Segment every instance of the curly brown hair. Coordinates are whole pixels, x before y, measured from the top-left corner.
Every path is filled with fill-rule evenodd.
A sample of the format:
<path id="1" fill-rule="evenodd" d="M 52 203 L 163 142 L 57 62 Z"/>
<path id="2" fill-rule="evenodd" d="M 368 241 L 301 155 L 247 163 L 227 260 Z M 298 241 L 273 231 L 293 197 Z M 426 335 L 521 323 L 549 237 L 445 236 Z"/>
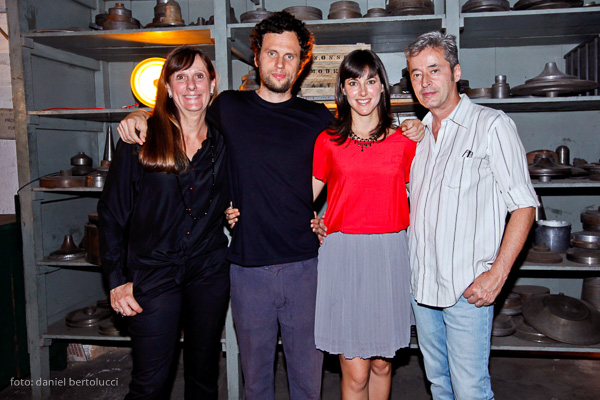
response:
<path id="1" fill-rule="evenodd" d="M 273 33 L 280 34 L 287 31 L 295 33 L 297 37 L 301 50 L 300 59 L 301 57 L 301 68 L 309 61 L 312 54 L 312 50 L 314 43 L 314 36 L 302 21 L 296 18 L 287 11 L 280 11 L 275 13 L 271 16 L 263 20 L 256 25 L 250 37 L 251 48 L 257 58 L 261 50 L 264 36 L 268 33 Z"/>

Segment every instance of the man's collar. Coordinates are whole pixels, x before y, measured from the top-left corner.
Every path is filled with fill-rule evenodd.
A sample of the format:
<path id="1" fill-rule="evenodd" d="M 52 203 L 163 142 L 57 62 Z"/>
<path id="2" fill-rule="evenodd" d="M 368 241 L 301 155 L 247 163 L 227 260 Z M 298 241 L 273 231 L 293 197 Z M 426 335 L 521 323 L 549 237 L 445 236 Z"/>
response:
<path id="1" fill-rule="evenodd" d="M 450 120 L 456 124 L 466 128 L 469 121 L 469 118 L 473 104 L 467 95 L 463 93 L 459 95 L 461 99 L 449 116 L 444 119 Z M 430 130 L 432 129 L 433 119 L 433 115 L 430 111 L 425 117 L 422 122 L 423 125 L 428 126 Z"/>

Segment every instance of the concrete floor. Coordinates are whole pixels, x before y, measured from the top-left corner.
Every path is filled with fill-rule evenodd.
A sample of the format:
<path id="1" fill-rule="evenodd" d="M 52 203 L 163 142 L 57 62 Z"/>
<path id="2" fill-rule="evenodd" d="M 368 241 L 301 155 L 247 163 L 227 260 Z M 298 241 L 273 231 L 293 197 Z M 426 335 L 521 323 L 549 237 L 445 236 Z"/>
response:
<path id="1" fill-rule="evenodd" d="M 600 400 L 600 358 L 575 359 L 567 358 L 556 359 L 550 358 L 538 358 L 540 354 L 536 352 L 535 357 L 510 357 L 505 353 L 493 354 L 490 367 L 495 400 Z M 89 362 L 70 362 L 66 371 L 52 372 L 51 380 L 58 381 L 80 380 L 84 379 L 115 383 L 115 386 L 76 386 L 53 387 L 51 399 L 56 400 L 86 399 L 103 400 L 122 399 L 127 392 L 131 365 L 130 350 L 126 348 L 117 348 Z M 418 351 L 409 350 L 399 353 L 394 360 L 394 373 L 391 399 L 430 399 Z M 324 369 L 323 400 L 340 399 L 339 379 L 339 368 L 336 357 L 327 357 Z M 279 351 L 276 369 L 276 400 L 288 400 L 283 354 Z M 31 388 L 11 386 L 0 391 L 0 400 L 23 400 L 31 398 Z M 173 389 L 171 399 L 183 399 L 183 388 L 182 367 L 181 361 Z M 225 357 L 221 362 L 220 391 L 220 399 L 227 399 L 227 386 L 225 370 Z"/>

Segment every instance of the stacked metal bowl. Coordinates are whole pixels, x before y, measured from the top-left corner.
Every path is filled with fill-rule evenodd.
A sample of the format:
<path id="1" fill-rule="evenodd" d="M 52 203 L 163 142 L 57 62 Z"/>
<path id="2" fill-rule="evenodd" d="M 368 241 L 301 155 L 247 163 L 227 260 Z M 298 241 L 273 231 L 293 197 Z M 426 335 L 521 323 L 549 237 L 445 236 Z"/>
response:
<path id="1" fill-rule="evenodd" d="M 385 17 L 389 16 L 389 14 L 387 10 L 383 8 L 372 8 L 368 10 L 368 11 L 364 16 L 364 18 L 368 18 Z"/>
<path id="2" fill-rule="evenodd" d="M 463 5 L 461 9 L 463 13 L 478 12 L 508 11 L 510 11 L 510 4 L 508 0 L 469 0 Z"/>
<path id="3" fill-rule="evenodd" d="M 362 14 L 360 6 L 357 2 L 353 1 L 336 1 L 331 4 L 329 10 L 328 19 L 342 19 L 361 18 Z"/>
<path id="4" fill-rule="evenodd" d="M 240 21 L 243 23 L 258 23 L 264 19 L 269 17 L 274 14 L 274 13 L 263 8 L 258 8 L 258 9 L 246 12 L 240 15 Z"/>
<path id="5" fill-rule="evenodd" d="M 307 6 L 292 6 L 284 9 L 283 11 L 286 11 L 293 15 L 298 19 L 305 21 L 310 20 L 323 20 L 322 12 L 319 8 L 315 7 Z"/>
<path id="6" fill-rule="evenodd" d="M 420 15 L 434 14 L 434 6 L 433 1 L 429 0 L 390 0 L 386 8 L 390 15 L 395 16 Z"/>

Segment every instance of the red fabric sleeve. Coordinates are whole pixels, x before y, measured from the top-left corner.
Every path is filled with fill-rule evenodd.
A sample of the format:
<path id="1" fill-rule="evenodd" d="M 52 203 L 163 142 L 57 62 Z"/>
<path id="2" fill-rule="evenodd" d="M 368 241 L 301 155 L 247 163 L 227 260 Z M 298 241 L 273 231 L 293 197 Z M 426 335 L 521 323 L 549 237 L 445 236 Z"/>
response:
<path id="1" fill-rule="evenodd" d="M 313 159 L 313 176 L 321 181 L 326 183 L 330 167 L 330 163 L 328 161 L 327 143 L 330 139 L 330 137 L 327 133 L 327 131 L 323 131 L 318 137 L 315 143 Z"/>

